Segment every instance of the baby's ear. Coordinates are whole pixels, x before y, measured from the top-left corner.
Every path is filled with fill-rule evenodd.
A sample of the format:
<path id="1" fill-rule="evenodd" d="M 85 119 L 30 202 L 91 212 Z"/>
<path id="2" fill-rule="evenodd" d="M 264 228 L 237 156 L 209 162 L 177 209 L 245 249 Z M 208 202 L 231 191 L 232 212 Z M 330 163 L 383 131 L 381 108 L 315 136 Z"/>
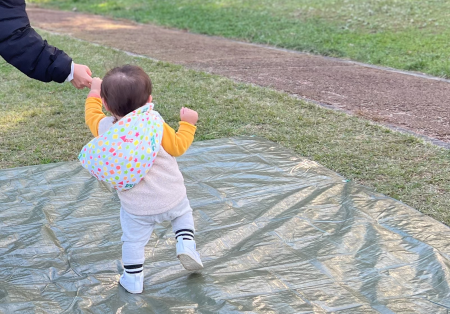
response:
<path id="1" fill-rule="evenodd" d="M 104 107 L 105 107 L 106 110 L 110 112 L 109 108 L 105 100 L 102 98 L 102 102 Z"/>
<path id="2" fill-rule="evenodd" d="M 150 95 L 148 101 L 148 103 L 152 103 L 152 95 Z"/>

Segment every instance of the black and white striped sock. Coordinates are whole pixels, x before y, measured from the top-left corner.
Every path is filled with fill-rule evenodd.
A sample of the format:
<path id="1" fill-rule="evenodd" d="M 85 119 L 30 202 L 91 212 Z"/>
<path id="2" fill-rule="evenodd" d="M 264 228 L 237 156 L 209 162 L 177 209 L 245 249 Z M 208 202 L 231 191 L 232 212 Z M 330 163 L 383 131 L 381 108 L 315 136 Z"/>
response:
<path id="1" fill-rule="evenodd" d="M 143 270 L 143 264 L 136 264 L 134 265 L 124 265 L 125 271 L 126 272 L 130 274 L 132 274 L 141 273 Z"/>
<path id="2" fill-rule="evenodd" d="M 177 231 L 176 230 L 175 235 L 176 239 L 178 239 L 178 237 L 182 237 L 183 240 L 194 240 L 194 231 L 190 229 L 181 229 Z"/>

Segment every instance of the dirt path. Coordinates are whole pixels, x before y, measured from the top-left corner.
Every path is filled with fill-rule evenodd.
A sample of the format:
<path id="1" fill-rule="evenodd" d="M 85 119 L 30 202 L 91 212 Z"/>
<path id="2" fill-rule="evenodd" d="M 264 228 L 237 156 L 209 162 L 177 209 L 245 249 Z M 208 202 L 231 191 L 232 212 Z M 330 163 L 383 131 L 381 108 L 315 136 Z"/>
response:
<path id="1" fill-rule="evenodd" d="M 274 49 L 217 38 L 168 29 L 146 24 L 145 25 L 93 15 L 32 8 L 28 9 L 32 25 L 50 31 L 69 34 L 77 38 L 151 57 L 159 60 L 183 65 L 187 67 L 226 76 L 235 79 L 281 90 L 360 115 L 378 122 L 403 128 L 419 134 L 450 143 L 450 83 L 443 80 L 436 80 L 372 68 L 351 62 Z"/>

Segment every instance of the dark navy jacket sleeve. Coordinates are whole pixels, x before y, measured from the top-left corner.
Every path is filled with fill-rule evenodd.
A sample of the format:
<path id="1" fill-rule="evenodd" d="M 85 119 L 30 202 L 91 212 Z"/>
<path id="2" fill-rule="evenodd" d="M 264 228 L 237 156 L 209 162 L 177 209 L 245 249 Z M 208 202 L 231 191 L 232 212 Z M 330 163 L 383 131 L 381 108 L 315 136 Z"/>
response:
<path id="1" fill-rule="evenodd" d="M 71 71 L 71 67 L 72 59 L 64 52 L 48 44 L 30 25 L 28 17 L 25 8 L 25 0 L 0 0 L 0 54 L 6 61 L 14 66 L 29 77 L 45 82 L 55 81 L 61 83 L 68 77 Z"/>

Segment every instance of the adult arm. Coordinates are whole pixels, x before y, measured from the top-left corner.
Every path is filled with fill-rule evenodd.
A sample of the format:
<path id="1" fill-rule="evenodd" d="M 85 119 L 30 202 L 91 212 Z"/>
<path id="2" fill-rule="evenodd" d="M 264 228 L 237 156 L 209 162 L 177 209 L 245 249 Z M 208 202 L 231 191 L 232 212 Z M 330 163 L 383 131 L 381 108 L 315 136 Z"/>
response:
<path id="1" fill-rule="evenodd" d="M 71 74 L 72 66 L 72 59 L 65 53 L 57 48 L 50 45 L 31 27 L 25 8 L 25 0 L 0 0 L 0 55 L 9 63 L 31 78 L 45 82 L 54 81 L 60 83 L 64 82 Z"/>

